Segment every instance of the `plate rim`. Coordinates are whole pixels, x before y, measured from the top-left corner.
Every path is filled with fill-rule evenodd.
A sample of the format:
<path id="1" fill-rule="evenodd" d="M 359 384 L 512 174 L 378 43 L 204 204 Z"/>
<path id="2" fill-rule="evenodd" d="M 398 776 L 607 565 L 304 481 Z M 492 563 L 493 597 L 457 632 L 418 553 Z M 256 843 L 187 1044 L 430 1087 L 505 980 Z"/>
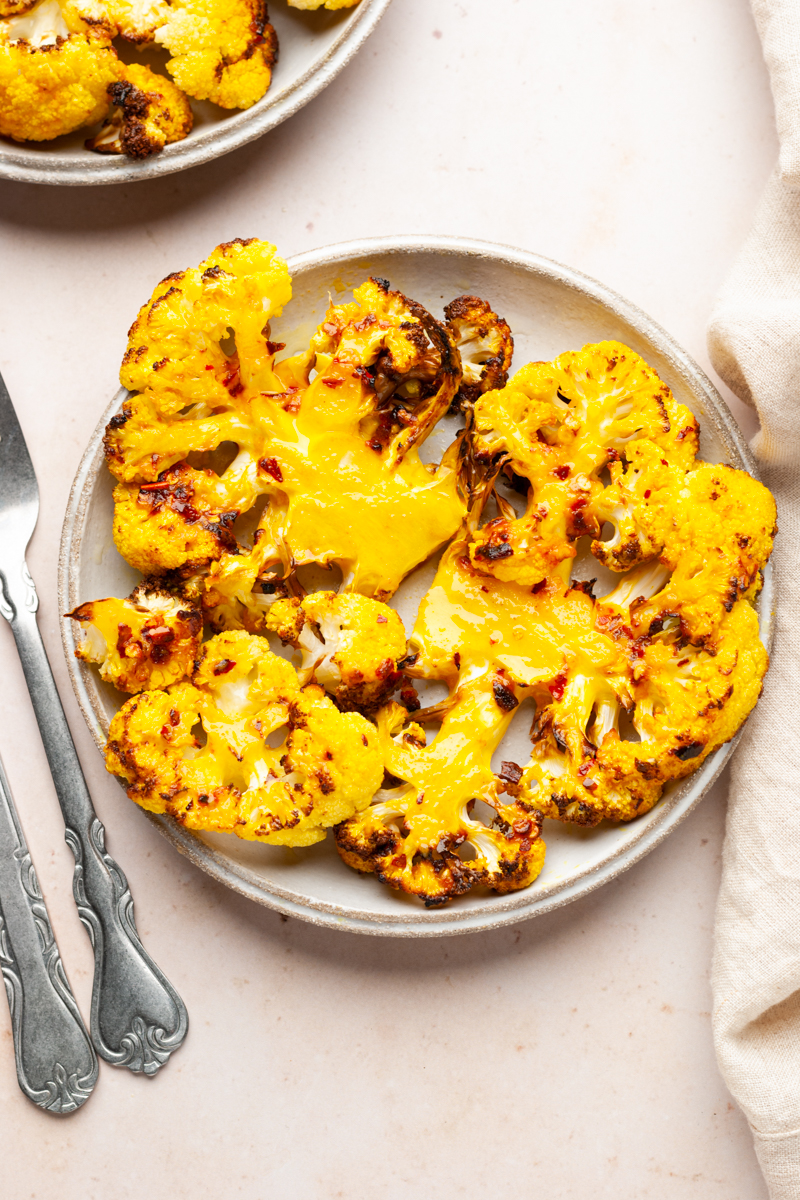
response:
<path id="1" fill-rule="evenodd" d="M 233 891 L 288 916 L 294 916 L 318 926 L 381 936 L 434 937 L 487 930 L 547 913 L 591 892 L 630 868 L 665 839 L 704 797 L 726 765 L 743 730 L 708 758 L 698 773 L 685 780 L 656 808 L 659 813 L 635 840 L 561 883 L 554 882 L 545 893 L 526 889 L 469 909 L 405 910 L 399 901 L 397 913 L 367 914 L 351 907 L 320 900 L 313 902 L 275 883 L 269 886 L 244 866 L 238 866 L 167 815 L 145 813 L 181 854 Z M 704 416 L 733 447 L 752 476 L 760 478 L 753 452 L 713 383 L 674 338 L 635 305 L 592 277 L 548 258 L 512 246 L 452 236 L 397 235 L 337 243 L 287 259 L 293 278 L 305 271 L 388 253 L 414 255 L 419 253 L 491 259 L 561 283 L 600 303 L 650 341 L 707 406 Z M 79 552 L 85 518 L 95 479 L 103 462 L 102 436 L 108 421 L 128 393 L 121 387 L 105 409 L 82 457 L 70 491 L 59 550 L 58 577 L 59 612 L 68 612 L 80 602 L 70 564 Z M 94 742 L 102 752 L 105 741 L 104 718 L 94 672 L 74 656 L 75 644 L 71 622 L 61 618 L 62 643 L 73 690 Z M 774 634 L 774 574 L 771 560 L 766 569 L 760 601 L 761 636 L 769 651 Z"/>
<path id="2" fill-rule="evenodd" d="M 314 98 L 339 74 L 374 30 L 389 7 L 391 0 L 362 0 L 325 54 L 314 62 L 285 89 L 270 97 L 269 93 L 249 109 L 241 110 L 221 125 L 214 126 L 192 138 L 167 146 L 159 153 L 137 163 L 123 156 L 93 156 L 97 161 L 83 162 L 66 153 L 42 151 L 42 163 L 33 165 L 30 157 L 14 149 L 14 142 L 0 139 L 0 179 L 52 186 L 94 186 L 138 182 L 178 172 L 214 160 L 262 136 L 298 111 Z"/>

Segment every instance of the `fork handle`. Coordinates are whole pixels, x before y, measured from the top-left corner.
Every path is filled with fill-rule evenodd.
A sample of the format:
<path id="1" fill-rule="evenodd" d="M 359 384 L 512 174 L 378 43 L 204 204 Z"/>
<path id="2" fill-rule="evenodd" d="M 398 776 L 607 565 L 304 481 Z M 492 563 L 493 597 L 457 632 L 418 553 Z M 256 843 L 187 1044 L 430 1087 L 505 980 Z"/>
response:
<path id="1" fill-rule="evenodd" d="M 0 762 L 0 964 L 10 1010 L 17 1075 L 20 1088 L 31 1101 L 43 1109 L 62 1114 L 73 1112 L 88 1100 L 98 1077 L 98 1062 L 63 969 L 62 962 L 3 767 Z"/>
<path id="2" fill-rule="evenodd" d="M 93 807 L 36 620 L 37 597 L 31 577 L 25 569 L 16 589 L 6 577 L 6 598 L 10 603 L 12 628 L 65 823 L 65 838 L 75 857 L 73 892 L 78 911 L 92 942 L 95 964 L 91 1011 L 91 1032 L 98 1054 L 108 1062 L 152 1077 L 182 1043 L 188 1030 L 188 1015 L 181 998 L 143 947 L 136 928 L 132 898 L 125 875 L 105 847 L 105 831 Z"/>

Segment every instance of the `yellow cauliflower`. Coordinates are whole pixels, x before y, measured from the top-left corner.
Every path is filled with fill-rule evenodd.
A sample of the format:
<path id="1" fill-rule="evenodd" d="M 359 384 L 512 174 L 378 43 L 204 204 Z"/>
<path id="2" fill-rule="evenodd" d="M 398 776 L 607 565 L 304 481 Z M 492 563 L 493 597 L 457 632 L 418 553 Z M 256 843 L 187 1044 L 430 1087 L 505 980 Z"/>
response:
<path id="1" fill-rule="evenodd" d="M 632 444 L 622 459 L 610 467 L 611 484 L 592 505 L 595 515 L 615 528 L 611 539 L 592 543 L 594 556 L 614 571 L 625 570 L 628 566 L 656 559 L 663 569 L 663 584 L 646 604 L 631 610 L 631 628 L 645 634 L 666 615 L 679 621 L 682 634 L 698 644 L 709 641 L 741 595 L 753 597 L 760 590 L 762 569 L 770 556 L 776 523 L 776 507 L 770 492 L 750 476 L 725 464 L 679 461 L 644 438 Z"/>
<path id="2" fill-rule="evenodd" d="M 166 690 L 148 691 L 129 700 L 112 720 L 106 754 L 106 767 L 126 781 L 129 797 L 152 812 L 168 812 L 189 829 L 235 833 L 241 838 L 291 846 L 307 846 L 324 839 L 327 828 L 360 811 L 381 784 L 383 766 L 374 727 L 357 713 L 341 713 L 315 684 L 302 689 L 294 669 L 284 660 L 269 651 L 264 639 L 239 631 L 218 635 L 205 644 L 191 683 L 179 683 Z M 274 748 L 272 735 L 286 727 L 284 743 Z M 195 734 L 202 728 L 204 745 Z"/>
<path id="3" fill-rule="evenodd" d="M 101 677 L 122 691 L 133 693 L 149 688 L 164 688 L 191 674 L 199 651 L 203 621 L 201 612 L 190 603 L 159 588 L 145 584 L 136 588 L 128 599 L 109 598 L 85 603 L 66 615 L 80 623 L 82 636 L 75 653 L 78 658 L 99 666 Z"/>
<path id="4" fill-rule="evenodd" d="M 164 24 L 155 31 L 155 40 L 172 55 L 166 66 L 179 86 L 194 98 L 210 100 L 224 108 L 249 108 L 265 94 L 270 84 L 272 68 L 277 55 L 277 39 L 273 27 L 269 23 L 265 0 L 173 0 Z"/>
<path id="5" fill-rule="evenodd" d="M 503 390 L 487 392 L 475 406 L 474 457 L 487 468 L 490 485 L 499 470 L 504 468 L 528 485 L 527 511 L 519 518 L 501 501 L 501 515 L 481 528 L 470 548 L 471 559 L 480 570 L 495 577 L 535 585 L 553 572 L 567 582 L 579 537 L 589 534 L 599 537 L 600 527 L 592 505 L 603 491 L 601 472 L 639 439 L 647 438 L 662 450 L 669 449 L 675 464 L 691 464 L 697 449 L 697 423 L 688 409 L 675 403 L 669 389 L 639 355 L 617 342 L 604 342 L 562 355 L 552 363 L 532 363 L 518 371 Z"/>
<path id="6" fill-rule="evenodd" d="M 498 316 L 487 302 L 477 296 L 463 295 L 448 304 L 444 310 L 448 328 L 460 353 L 463 375 L 457 398 L 459 406 L 472 405 L 485 392 L 503 388 L 506 384 L 513 354 L 513 338 L 507 322 Z"/>
<path id="7" fill-rule="evenodd" d="M 258 414 L 265 440 L 259 464 L 259 487 L 272 497 L 260 521 L 251 553 L 223 555 L 211 568 L 206 584 L 208 608 L 245 602 L 260 580 L 279 569 L 283 574 L 308 563 L 339 566 L 346 589 L 385 600 L 394 593 L 405 575 L 456 532 L 467 506 L 459 478 L 459 442 L 453 443 L 438 466 L 423 464 L 418 451 L 456 395 L 461 378 L 460 359 L 448 331 L 417 303 L 392 290 L 386 280 L 372 279 L 355 290 L 352 303 L 330 306 L 306 353 L 276 364 L 281 390 L 259 397 Z"/>
<path id="8" fill-rule="evenodd" d="M 396 665 L 405 657 L 406 641 L 403 625 L 397 613 L 386 605 L 355 593 L 338 594 L 322 591 L 309 594 L 302 601 L 295 598 L 277 599 L 266 613 L 265 629 L 277 634 L 285 644 L 291 644 L 302 650 L 302 661 L 299 672 L 302 682 L 317 682 L 333 695 L 340 710 L 370 710 L 387 700 L 401 679 Z"/>
<path id="9" fill-rule="evenodd" d="M 142 159 L 161 150 L 166 145 L 183 139 L 190 133 L 193 125 L 193 115 L 186 97 L 175 84 L 142 65 L 133 64 L 121 68 L 122 79 L 109 85 L 108 92 L 112 107 L 99 132 L 85 143 L 87 148 L 99 153 L 124 154 L 135 159 Z"/>
<path id="10" fill-rule="evenodd" d="M 102 18 L 84 19 L 76 4 L 54 0 L 43 1 L 24 14 L 0 21 L 0 133 L 18 140 L 48 140 L 95 122 L 104 116 L 109 106 L 108 86 L 121 77 L 121 66 L 110 43 L 113 30 Z"/>

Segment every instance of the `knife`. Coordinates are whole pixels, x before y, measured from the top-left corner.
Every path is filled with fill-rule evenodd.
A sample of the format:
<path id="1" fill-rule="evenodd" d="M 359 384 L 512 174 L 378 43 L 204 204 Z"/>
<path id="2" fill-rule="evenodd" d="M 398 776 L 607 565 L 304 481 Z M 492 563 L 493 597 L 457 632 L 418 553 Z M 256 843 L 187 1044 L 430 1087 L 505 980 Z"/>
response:
<path id="1" fill-rule="evenodd" d="M 66 978 L 49 919 L 3 768 L 0 762 L 0 965 L 9 1005 L 18 1082 L 23 1093 L 39 1107 L 62 1115 L 76 1110 L 89 1098 L 98 1076 L 98 1060 Z"/>
<path id="2" fill-rule="evenodd" d="M 125 875 L 105 847 L 105 830 L 94 810 L 37 624 L 38 596 L 24 557 L 39 514 L 39 493 L 33 466 L 10 396 L 0 375 L 0 612 L 11 625 L 65 823 L 65 838 L 75 858 L 73 892 L 79 915 L 90 936 L 95 960 L 90 1027 L 97 1054 L 109 1062 L 152 1077 L 182 1043 L 188 1030 L 188 1014 L 180 997 L 141 944 L 135 924 L 133 902 Z"/>

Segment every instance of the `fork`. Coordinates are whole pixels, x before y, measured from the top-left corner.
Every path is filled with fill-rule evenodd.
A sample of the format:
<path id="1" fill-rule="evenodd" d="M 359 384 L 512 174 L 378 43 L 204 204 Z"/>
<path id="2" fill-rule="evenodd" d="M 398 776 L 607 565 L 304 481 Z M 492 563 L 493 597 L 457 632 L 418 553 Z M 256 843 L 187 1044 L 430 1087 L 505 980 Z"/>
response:
<path id="1" fill-rule="evenodd" d="M 37 624 L 38 596 L 24 557 L 39 514 L 39 492 L 32 462 L 5 383 L 0 375 L 0 613 L 11 625 L 65 824 L 65 838 L 75 857 L 73 892 L 79 915 L 90 936 L 95 961 L 90 1027 L 97 1053 L 108 1062 L 153 1077 L 182 1043 L 188 1030 L 188 1014 L 180 997 L 142 945 L 136 927 L 131 893 L 124 873 L 105 848 L 105 830 L 94 809 Z"/>

